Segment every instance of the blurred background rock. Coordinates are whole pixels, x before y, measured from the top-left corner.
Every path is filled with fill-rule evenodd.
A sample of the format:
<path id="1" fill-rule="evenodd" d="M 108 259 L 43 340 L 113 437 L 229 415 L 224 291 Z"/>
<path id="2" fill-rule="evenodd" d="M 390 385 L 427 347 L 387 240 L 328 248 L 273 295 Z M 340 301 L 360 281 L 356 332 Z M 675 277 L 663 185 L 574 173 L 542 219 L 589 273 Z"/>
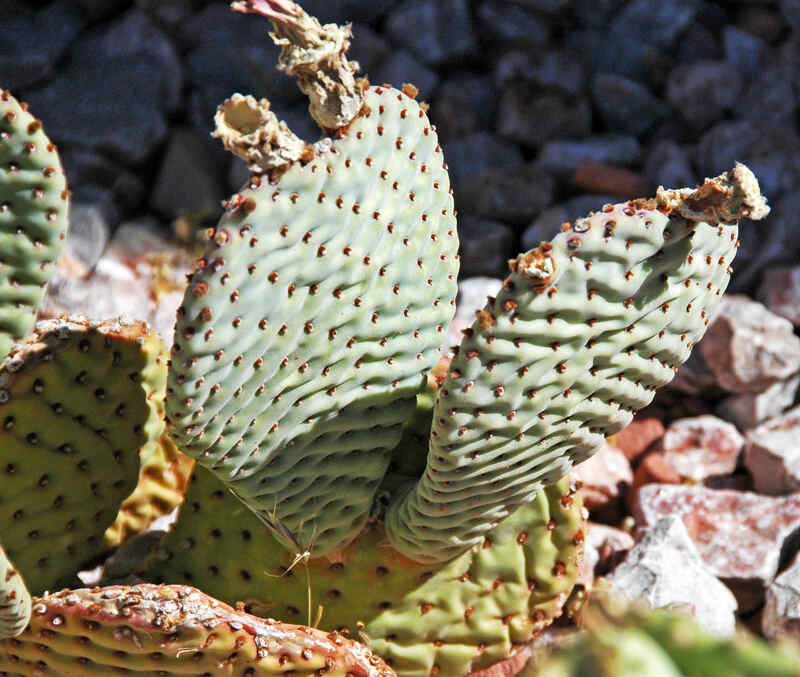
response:
<path id="1" fill-rule="evenodd" d="M 761 283 L 777 285 L 783 278 L 763 275 L 767 269 L 800 264 L 800 140 L 797 115 L 800 102 L 800 2 L 792 0 L 305 0 L 304 7 L 324 21 L 354 21 L 353 54 L 373 82 L 416 83 L 440 132 L 462 216 L 463 276 L 502 276 L 508 257 L 553 235 L 560 223 L 609 202 L 652 192 L 657 185 L 692 185 L 743 160 L 756 172 L 774 210 L 763 224 L 745 224 L 733 288 L 755 295 Z M 201 0 L 0 0 L 0 84 L 28 101 L 60 147 L 75 197 L 75 229 L 90 233 L 91 245 L 109 241 L 119 225 L 144 221 L 165 231 L 214 223 L 221 210 L 220 203 L 247 176 L 239 160 L 228 156 L 209 135 L 215 106 L 234 91 L 265 97 L 298 134 L 312 140 L 318 136 L 295 83 L 274 68 L 278 52 L 267 36 L 268 23 L 230 11 L 226 3 Z"/>

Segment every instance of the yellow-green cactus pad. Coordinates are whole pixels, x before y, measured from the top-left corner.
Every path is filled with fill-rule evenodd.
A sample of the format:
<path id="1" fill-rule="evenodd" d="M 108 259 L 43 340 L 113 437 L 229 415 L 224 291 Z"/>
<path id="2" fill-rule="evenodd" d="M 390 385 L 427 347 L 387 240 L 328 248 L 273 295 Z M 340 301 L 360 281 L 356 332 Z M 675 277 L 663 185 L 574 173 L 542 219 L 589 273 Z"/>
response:
<path id="1" fill-rule="evenodd" d="M 104 548 L 103 533 L 115 518 L 120 504 L 137 483 L 140 449 L 156 445 L 163 431 L 162 417 L 167 358 L 163 343 L 143 323 L 116 321 L 97 323 L 75 319 L 41 321 L 26 342 L 18 346 L 0 367 L 0 540 L 36 595 L 75 573 Z"/>
<path id="2" fill-rule="evenodd" d="M 243 601 L 252 612 L 294 622 L 314 623 L 321 605 L 321 629 L 348 629 L 355 634 L 363 622 L 363 638 L 401 675 L 455 677 L 502 660 L 558 616 L 574 583 L 583 543 L 584 523 L 579 502 L 564 480 L 544 491 L 490 531 L 485 542 L 444 565 L 431 567 L 408 560 L 390 547 L 380 522 L 372 522 L 354 543 L 325 557 L 304 561 L 284 549 L 258 519 L 208 471 L 198 466 L 177 524 L 167 538 L 160 561 L 151 573 L 163 581 L 193 584 L 230 603 Z"/>
<path id="3" fill-rule="evenodd" d="M 231 201 L 190 284 L 177 323 L 168 388 L 167 407 L 170 430 L 182 450 L 210 470 L 273 524 L 276 535 L 289 549 L 314 546 L 316 555 L 328 554 L 356 537 L 364 525 L 404 423 L 414 410 L 416 395 L 439 356 L 438 349 L 454 309 L 458 263 L 454 213 L 447 172 L 435 132 L 420 104 L 400 90 L 385 87 L 366 90 L 363 112 L 335 140 L 321 140 L 304 161 L 296 161 L 277 178 L 257 177 Z"/>
<path id="4" fill-rule="evenodd" d="M 0 674 L 19 677 L 104 677 L 113 674 L 133 674 L 145 677 L 172 675 L 190 675 L 194 677 L 312 677 L 392 677 L 392 671 L 366 647 L 341 635 L 259 618 L 239 612 L 189 586 L 156 586 L 144 584 L 91 589 L 66 590 L 35 599 L 30 626 L 18 638 L 0 641 Z"/>
<path id="5" fill-rule="evenodd" d="M 54 263 L 62 248 L 68 225 L 69 193 L 58 153 L 42 129 L 42 123 L 28 112 L 26 104 L 18 102 L 9 92 L 0 90 L 0 360 L 8 354 L 13 343 L 22 340 L 33 326 L 37 310 L 43 299 L 47 284 L 54 270 Z"/>

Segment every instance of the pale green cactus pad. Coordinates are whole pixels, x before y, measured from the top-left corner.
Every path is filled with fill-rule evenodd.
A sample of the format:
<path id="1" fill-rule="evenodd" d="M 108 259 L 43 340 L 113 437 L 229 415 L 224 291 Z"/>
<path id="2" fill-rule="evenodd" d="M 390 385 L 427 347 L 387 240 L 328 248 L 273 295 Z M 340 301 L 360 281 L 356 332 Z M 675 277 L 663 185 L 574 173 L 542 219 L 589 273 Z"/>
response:
<path id="1" fill-rule="evenodd" d="M 314 623 L 322 605 L 318 626 L 324 629 L 348 628 L 354 635 L 363 621 L 363 639 L 402 676 L 438 674 L 442 677 L 456 677 L 502 659 L 558 616 L 574 583 L 582 549 L 585 524 L 579 501 L 565 480 L 539 493 L 533 500 L 490 531 L 485 542 L 443 566 L 430 567 L 405 559 L 389 546 L 379 522 L 371 522 L 356 541 L 330 556 L 301 561 L 278 544 L 266 527 L 207 470 L 197 467 L 180 517 L 151 573 L 156 579 L 193 584 L 230 603 L 242 600 L 251 612 L 300 623 Z"/>
<path id="2" fill-rule="evenodd" d="M 58 153 L 42 129 L 42 123 L 28 112 L 26 104 L 19 103 L 9 92 L 0 90 L 0 360 L 8 354 L 13 343 L 22 340 L 33 326 L 38 308 L 41 303 L 56 260 L 62 248 L 68 225 L 69 193 Z"/>
<path id="3" fill-rule="evenodd" d="M 31 610 L 31 598 L 20 573 L 9 561 L 2 547 L 0 547 L 0 640 L 17 636 L 25 629 L 30 618 Z"/>
<path id="4" fill-rule="evenodd" d="M 726 287 L 738 243 L 737 218 L 760 218 L 768 212 L 754 176 L 743 164 L 694 190 L 660 190 L 656 198 L 606 206 L 591 216 L 566 225 L 557 237 L 511 262 L 511 273 L 496 299 L 490 299 L 465 336 L 435 401 L 427 469 L 403 501 L 394 501 L 387 516 L 387 534 L 395 549 L 420 562 L 444 561 L 481 542 L 489 529 L 603 445 L 606 436 L 629 424 L 634 411 L 650 403 L 657 388 L 669 382 L 707 328 L 709 318 Z"/>
<path id="5" fill-rule="evenodd" d="M 188 586 L 157 586 L 144 585 L 68 590 L 34 599 L 31 625 L 18 638 L 0 641 L 0 674 L 21 677 L 106 677 L 112 674 L 129 673 L 147 677 L 170 675 L 260 677 L 301 676 L 356 677 L 391 677 L 392 671 L 366 647 L 341 635 L 259 618 L 240 612 Z"/>
<path id="6" fill-rule="evenodd" d="M 142 323 L 117 321 L 96 323 L 77 319 L 40 321 L 26 342 L 18 346 L 0 367 L 0 541 L 35 595 L 69 577 L 70 581 L 88 560 L 103 551 L 103 532 L 114 521 L 119 505 L 137 484 L 140 448 L 156 445 L 163 430 L 163 404 L 167 359 L 163 342 Z"/>
<path id="7" fill-rule="evenodd" d="M 385 87 L 366 90 L 363 111 L 335 141 L 320 141 L 305 161 L 292 164 L 277 180 L 259 177 L 232 199 L 187 290 L 176 328 L 167 399 L 169 428 L 181 449 L 213 472 L 273 524 L 277 535 L 289 549 L 313 547 L 316 555 L 325 555 L 355 538 L 364 526 L 403 424 L 414 410 L 416 395 L 439 356 L 438 348 L 454 309 L 458 263 L 454 213 L 447 172 L 433 126 L 416 100 L 398 90 Z"/>

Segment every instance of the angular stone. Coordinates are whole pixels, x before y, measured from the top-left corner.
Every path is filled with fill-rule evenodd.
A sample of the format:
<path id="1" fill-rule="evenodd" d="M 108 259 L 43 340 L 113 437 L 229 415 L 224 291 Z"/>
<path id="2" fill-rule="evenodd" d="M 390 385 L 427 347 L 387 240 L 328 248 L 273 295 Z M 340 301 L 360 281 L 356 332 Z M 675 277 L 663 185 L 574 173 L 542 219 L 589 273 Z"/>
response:
<path id="1" fill-rule="evenodd" d="M 785 379 L 800 370 L 800 338 L 794 334 L 792 324 L 787 320 L 772 313 L 763 305 L 741 295 L 724 297 L 704 338 L 697 347 L 720 387 L 732 392 L 759 392 L 779 380 Z"/>
<path id="2" fill-rule="evenodd" d="M 506 138 L 519 144 L 532 149 L 538 148 L 553 138 L 578 138 L 586 136 L 591 132 L 591 107 L 587 99 L 562 96 L 554 93 L 536 93 L 534 86 L 521 85 L 506 90 L 500 101 L 497 116 L 497 127 L 500 134 Z"/>
<path id="3" fill-rule="evenodd" d="M 529 11 L 522 7 L 508 3 L 503 0 L 484 0 L 478 7 L 477 15 L 480 22 L 482 35 L 505 46 L 511 43 L 529 45 L 541 45 L 547 42 L 550 31 L 550 24 L 541 16 Z"/>
<path id="4" fill-rule="evenodd" d="M 621 450 L 630 462 L 634 462 L 640 457 L 656 442 L 661 439 L 665 432 L 664 424 L 658 418 L 650 417 L 636 418 L 627 426 L 610 438 L 610 442 L 617 448 Z"/>
<path id="5" fill-rule="evenodd" d="M 649 89 L 634 80 L 610 73 L 598 73 L 592 80 L 591 86 L 592 98 L 608 131 L 637 136 L 643 134 L 669 114 L 668 107 L 651 93 Z"/>
<path id="6" fill-rule="evenodd" d="M 790 566 L 774 579 L 767 589 L 766 596 L 766 601 L 762 615 L 762 630 L 765 636 L 772 640 L 790 640 L 795 642 L 800 641 L 800 553 L 794 559 Z"/>
<path id="7" fill-rule="evenodd" d="M 780 9 L 788 23 L 790 24 L 794 31 L 800 31 L 800 0 L 780 0 Z"/>
<path id="8" fill-rule="evenodd" d="M 800 383 L 800 373 L 786 379 L 777 381 L 760 393 L 744 393 L 732 395 L 721 402 L 718 406 L 718 412 L 724 418 L 733 422 L 742 430 L 753 428 L 763 421 L 779 415 L 794 402 Z"/>
<path id="9" fill-rule="evenodd" d="M 150 201 L 152 208 L 170 220 L 186 215 L 190 215 L 208 220 L 218 217 L 222 210 L 220 202 L 226 196 L 220 172 L 210 152 L 206 135 L 189 128 L 177 128 L 172 132 L 156 178 Z"/>
<path id="10" fill-rule="evenodd" d="M 496 100 L 496 92 L 491 79 L 487 76 L 478 76 L 467 73 L 462 73 L 446 80 L 439 86 L 433 108 L 439 137 L 446 142 L 450 140 L 470 134 L 489 127 L 494 111 Z"/>
<path id="11" fill-rule="evenodd" d="M 734 473 L 745 440 L 732 424 L 710 415 L 696 417 L 681 419 L 671 422 L 657 446 L 657 450 L 662 454 L 665 462 L 673 468 L 682 480 L 701 482 L 710 477 Z"/>
<path id="12" fill-rule="evenodd" d="M 592 456 L 588 459 L 577 465 L 573 471 L 573 477 L 582 483 L 582 493 L 585 506 L 590 510 L 599 509 L 620 498 L 625 493 L 633 480 L 633 471 L 624 453 L 611 445 L 606 444 Z"/>
<path id="13" fill-rule="evenodd" d="M 540 89 L 550 90 L 576 97 L 584 91 L 586 83 L 585 69 L 582 60 L 578 54 L 566 49 L 553 49 L 551 45 L 541 49 L 515 50 L 508 51 L 501 56 L 496 65 L 494 75 L 497 86 L 501 91 L 520 82 L 532 84 Z"/>
<path id="14" fill-rule="evenodd" d="M 686 150 L 673 140 L 663 139 L 650 147 L 645 154 L 645 162 L 643 170 L 644 177 L 657 186 L 674 187 L 691 187 L 698 183 L 697 175 L 692 167 L 689 155 Z"/>
<path id="15" fill-rule="evenodd" d="M 67 251 L 89 269 L 95 266 L 107 246 L 110 236 L 110 227 L 101 209 L 94 205 L 89 204 L 73 203 L 70 208 L 70 224 L 66 244 Z"/>
<path id="16" fill-rule="evenodd" d="M 590 589 L 596 577 L 606 575 L 616 567 L 634 545 L 634 539 L 629 533 L 620 529 L 596 522 L 588 522 L 585 532 L 584 555 L 580 571 L 578 582 Z"/>
<path id="17" fill-rule="evenodd" d="M 584 162 L 580 164 L 573 177 L 572 182 L 579 189 L 593 193 L 607 193 L 612 194 L 622 199 L 630 199 L 645 196 L 652 192 L 650 184 L 639 174 L 633 171 L 601 163 Z"/>
<path id="18" fill-rule="evenodd" d="M 744 455 L 744 465 L 753 478 L 755 490 L 760 493 L 778 495 L 786 494 L 800 490 L 800 405 L 781 416 L 773 418 L 746 433 L 746 445 Z"/>
<path id="19" fill-rule="evenodd" d="M 461 180 L 468 176 L 483 174 L 492 169 L 500 169 L 518 167 L 524 164 L 524 159 L 521 151 L 516 145 L 487 132 L 478 132 L 445 144 L 444 153 L 449 168 L 451 179 L 454 185 L 458 186 Z"/>
<path id="20" fill-rule="evenodd" d="M 763 40 L 756 36 L 729 24 L 723 30 L 723 39 L 724 51 L 726 60 L 736 67 L 745 77 L 751 77 L 757 73 L 768 52 L 768 46 Z"/>
<path id="21" fill-rule="evenodd" d="M 645 529 L 653 525 L 662 517 L 674 514 L 681 518 L 706 565 L 734 591 L 742 611 L 751 610 L 760 604 L 765 587 L 777 572 L 782 550 L 788 539 L 800 526 L 800 493 L 782 497 L 765 496 L 753 493 L 729 490 L 718 490 L 697 486 L 651 484 L 640 489 L 637 493 L 633 508 L 638 527 Z"/>
<path id="22" fill-rule="evenodd" d="M 371 74 L 392 52 L 392 48 L 386 38 L 376 32 L 370 26 L 360 23 L 353 23 L 352 28 L 353 36 L 350 49 L 348 51 L 349 58 L 358 62 L 360 66 L 362 74 Z"/>
<path id="23" fill-rule="evenodd" d="M 86 23 L 79 8 L 70 0 L 62 0 L 48 4 L 35 12 L 11 10 L 11 16 L 4 15 L 0 25 L 0 80 L 2 87 L 15 91 L 40 83 L 52 75 L 56 64 Z"/>
<path id="24" fill-rule="evenodd" d="M 758 77 L 753 79 L 742 95 L 736 106 L 738 116 L 760 123 L 783 123 L 792 124 L 799 105 L 800 88 L 796 79 L 796 65 L 783 63 L 776 60 L 759 69 Z"/>
<path id="25" fill-rule="evenodd" d="M 785 266 L 766 269 L 756 298 L 772 312 L 787 319 L 795 326 L 800 326 L 800 266 Z"/>
<path id="26" fill-rule="evenodd" d="M 499 222 L 467 215 L 459 219 L 461 270 L 462 274 L 469 277 L 482 276 L 499 276 L 505 274 L 508 269 L 507 260 L 512 256 L 513 234 L 510 228 Z"/>
<path id="27" fill-rule="evenodd" d="M 448 341 L 444 349 L 448 350 L 452 346 L 460 344 L 462 336 L 462 331 L 473 324 L 476 311 L 483 309 L 489 296 L 495 296 L 502 286 L 503 279 L 487 277 L 473 277 L 462 279 L 458 284 L 458 294 L 455 314 L 448 330 Z"/>
<path id="28" fill-rule="evenodd" d="M 421 62 L 411 51 L 404 49 L 393 50 L 391 57 L 383 61 L 370 75 L 377 83 L 387 83 L 399 88 L 405 83 L 410 83 L 417 87 L 419 92 L 418 96 L 419 100 L 429 100 L 433 93 L 439 81 L 438 73 Z"/>
<path id="29" fill-rule="evenodd" d="M 456 206 L 460 213 L 474 215 L 513 224 L 524 224 L 539 214 L 552 200 L 554 189 L 554 181 L 544 170 L 534 164 L 529 164 L 520 168 L 491 170 L 481 175 L 469 177 L 463 180 L 456 195 Z"/>
<path id="30" fill-rule="evenodd" d="M 547 142 L 542 148 L 537 159 L 537 163 L 551 173 L 560 178 L 569 178 L 581 163 L 586 162 L 602 163 L 619 166 L 629 166 L 639 161 L 641 153 L 641 147 L 634 136 L 608 135 L 593 136 L 582 140 L 573 141 L 559 140 Z"/>
<path id="31" fill-rule="evenodd" d="M 540 242 L 552 239 L 561 229 L 561 225 L 565 222 L 570 222 L 593 211 L 598 211 L 606 204 L 612 204 L 618 200 L 612 195 L 580 195 L 565 202 L 543 210 L 530 226 L 524 232 L 522 238 L 522 248 L 526 251 L 537 246 Z"/>
<path id="32" fill-rule="evenodd" d="M 736 102 L 743 87 L 743 80 L 736 67 L 729 62 L 718 60 L 705 60 L 677 67 L 671 72 L 667 84 L 667 97 L 675 112 L 697 129 L 702 129 L 723 116 L 725 112 L 731 109 Z"/>
<path id="33" fill-rule="evenodd" d="M 770 6 L 759 4 L 745 4 L 736 12 L 735 23 L 737 27 L 762 39 L 768 43 L 773 43 L 780 39 L 781 35 L 786 29 L 786 20 L 778 9 Z"/>
<path id="34" fill-rule="evenodd" d="M 635 469 L 633 481 L 627 496 L 627 501 L 629 506 L 635 505 L 637 495 L 641 488 L 648 485 L 674 485 L 681 484 L 681 476 L 670 463 L 669 464 L 660 452 L 651 452 L 646 454 Z"/>
<path id="35" fill-rule="evenodd" d="M 433 4 L 422 0 L 406 0 L 392 10 L 387 18 L 385 26 L 387 34 L 394 42 L 407 48 L 419 59 L 429 65 L 438 66 L 455 60 L 473 51 L 476 45 L 476 41 L 469 6 L 466 0 L 439 0 Z"/>
<path id="36" fill-rule="evenodd" d="M 613 590 L 623 597 L 632 600 L 643 599 L 652 608 L 675 606 L 687 609 L 702 628 L 717 636 L 731 636 L 735 629 L 736 599 L 729 589 L 720 581 L 703 561 L 684 524 L 678 516 L 667 516 L 659 519 L 646 530 L 640 540 L 628 553 L 625 559 L 608 578 Z"/>

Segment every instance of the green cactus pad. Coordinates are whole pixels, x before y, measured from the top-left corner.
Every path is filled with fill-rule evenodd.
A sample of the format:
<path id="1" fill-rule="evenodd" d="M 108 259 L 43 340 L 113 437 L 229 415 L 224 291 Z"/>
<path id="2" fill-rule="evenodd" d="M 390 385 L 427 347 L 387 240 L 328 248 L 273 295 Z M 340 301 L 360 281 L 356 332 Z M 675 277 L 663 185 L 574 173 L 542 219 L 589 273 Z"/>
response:
<path id="1" fill-rule="evenodd" d="M 140 452 L 139 480 L 132 494 L 122 502 L 116 520 L 105 533 L 105 543 L 109 546 L 117 546 L 135 535 L 144 532 L 156 519 L 168 515 L 182 504 L 194 464 L 194 460 L 179 452 L 169 437 L 165 432 L 157 444 L 145 445 Z"/>
<path id="2" fill-rule="evenodd" d="M 20 573 L 13 566 L 9 561 L 2 547 L 0 547 L 0 640 L 17 636 L 25 629 L 30 618 L 31 610 L 31 598 Z"/>
<path id="3" fill-rule="evenodd" d="M 582 550 L 584 523 L 579 502 L 564 481 L 543 491 L 490 532 L 484 546 L 470 550 L 445 566 L 432 568 L 405 559 L 388 545 L 380 523 L 372 522 L 355 542 L 328 557 L 293 564 L 294 556 L 284 550 L 246 506 L 237 501 L 209 471 L 197 466 L 180 518 L 164 544 L 162 556 L 151 574 L 163 581 L 191 583 L 228 602 L 243 601 L 252 612 L 296 622 L 314 623 L 319 605 L 323 607 L 319 628 L 357 630 L 361 621 L 370 645 L 402 676 L 437 674 L 454 677 L 501 660 L 559 615 L 577 574 L 577 560 Z M 309 613 L 307 584 L 310 579 L 311 608 Z"/>
<path id="4" fill-rule="evenodd" d="M 166 376 L 166 352 L 162 342 L 142 323 L 49 320 L 38 323 L 33 334 L 0 365 L 0 538 L 10 557 L 21 570 L 31 591 L 37 594 L 76 572 L 103 549 L 103 533 L 116 516 L 118 506 L 136 485 L 139 466 L 139 450 L 156 444 L 163 431 L 163 398 Z"/>
<path id="5" fill-rule="evenodd" d="M 68 225 L 69 193 L 58 153 L 42 129 L 41 122 L 28 113 L 26 104 L 20 104 L 8 91 L 0 91 L 0 359 L 6 356 L 14 343 L 23 339 L 33 326 L 37 310 L 43 299 L 47 284 L 54 270 L 54 263 L 62 248 Z"/>
<path id="6" fill-rule="evenodd" d="M 603 445 L 606 436 L 629 424 L 634 411 L 650 403 L 656 388 L 668 383 L 706 329 L 710 315 L 726 287 L 738 240 L 736 221 L 740 216 L 762 217 L 767 211 L 752 173 L 742 165 L 695 190 L 669 191 L 660 189 L 657 198 L 604 206 L 602 211 L 568 225 L 554 240 L 511 261 L 511 273 L 496 299 L 490 299 L 465 336 L 435 402 L 427 469 L 403 501 L 395 501 L 387 516 L 387 535 L 395 548 L 412 559 L 425 562 L 445 561 L 482 541 L 485 533 L 546 485 L 565 475 L 573 464 L 585 459 Z"/>
<path id="7" fill-rule="evenodd" d="M 422 389 L 426 373 L 436 362 L 443 333 L 453 313 L 458 262 L 454 212 L 447 173 L 434 130 L 419 104 L 401 91 L 386 87 L 366 90 L 364 112 L 334 141 L 322 140 L 305 163 L 296 162 L 274 181 L 258 178 L 233 199 L 190 283 L 177 322 L 167 400 L 169 428 L 182 450 L 213 471 L 246 502 L 272 522 L 279 538 L 290 549 L 313 547 L 315 557 L 327 554 L 353 539 L 362 529 L 404 422 L 413 411 L 416 393 Z"/>
<path id="8" fill-rule="evenodd" d="M 242 613 L 188 586 L 114 586 L 94 589 L 66 590 L 34 600 L 31 624 L 19 638 L 0 641 L 0 674 L 22 677 L 98 677 L 121 673 L 134 673 L 143 677 L 155 677 L 168 675 L 262 677 L 326 675 L 330 677 L 391 677 L 391 670 L 367 648 L 338 634 L 266 620 Z"/>
<path id="9" fill-rule="evenodd" d="M 643 609 L 602 594 L 593 594 L 588 606 L 582 613 L 585 631 L 549 656 L 532 659 L 518 677 L 567 677 L 589 675 L 600 677 L 636 677 L 643 675 L 658 677 L 676 677 L 700 675 L 707 677 L 795 677 L 800 673 L 800 652 L 795 644 L 789 642 L 771 645 L 741 629 L 734 638 L 723 639 L 709 635 L 687 616 L 673 611 Z"/>

